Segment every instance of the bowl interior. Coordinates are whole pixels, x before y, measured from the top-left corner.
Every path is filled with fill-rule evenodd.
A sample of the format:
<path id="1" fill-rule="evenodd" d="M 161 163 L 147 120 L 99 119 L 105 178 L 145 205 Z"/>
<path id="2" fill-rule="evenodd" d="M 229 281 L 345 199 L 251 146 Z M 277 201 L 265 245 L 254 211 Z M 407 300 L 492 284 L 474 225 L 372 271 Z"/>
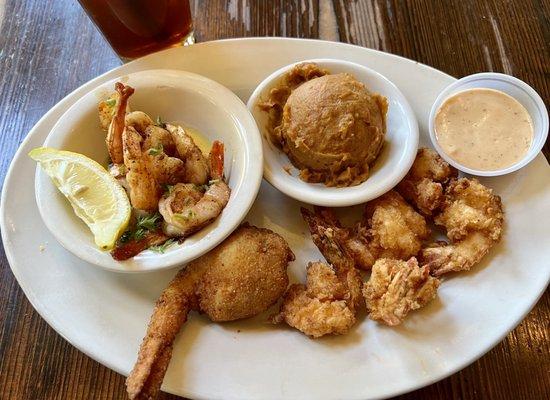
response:
<path id="1" fill-rule="evenodd" d="M 276 71 L 259 85 L 252 95 L 248 103 L 248 107 L 255 119 L 261 132 L 264 152 L 264 176 L 272 184 L 287 195 L 308 203 L 325 206 L 348 206 L 358 204 L 375 198 L 389 190 L 401 180 L 414 161 L 418 143 L 418 124 L 411 108 L 404 96 L 393 83 L 379 73 L 358 64 L 337 60 L 321 59 L 323 60 L 309 60 L 300 62 L 314 62 L 322 68 L 328 69 L 332 74 L 346 72 L 351 74 L 358 80 L 364 83 L 369 90 L 385 96 L 389 102 L 387 118 L 387 132 L 384 145 L 379 156 L 372 167 L 369 178 L 360 185 L 342 188 L 328 187 L 321 183 L 312 184 L 302 181 L 298 176 L 298 170 L 292 166 L 287 156 L 267 139 L 268 115 L 256 105 L 268 97 L 270 90 L 279 84 L 284 74 L 290 70 L 296 63 Z"/>
<path id="2" fill-rule="evenodd" d="M 544 103 L 538 94 L 530 86 L 518 79 L 508 75 L 496 73 L 480 73 L 463 78 L 455 82 L 442 91 L 432 106 L 429 123 L 430 137 L 434 146 L 444 159 L 457 168 L 467 173 L 482 176 L 492 176 L 503 175 L 515 171 L 529 163 L 542 149 L 548 135 L 548 114 Z M 534 136 L 530 148 L 524 158 L 511 166 L 502 169 L 491 171 L 476 170 L 465 167 L 446 154 L 439 145 L 435 133 L 434 120 L 437 112 L 446 99 L 459 92 L 477 88 L 484 88 L 502 91 L 514 98 L 522 104 L 530 115 L 533 123 Z"/>
<path id="3" fill-rule="evenodd" d="M 136 89 L 130 100 L 130 109 L 144 111 L 154 119 L 159 115 L 163 121 L 177 123 L 194 128 L 208 141 L 221 140 L 225 145 L 225 174 L 232 192 L 229 202 L 219 218 L 196 234 L 186 239 L 183 244 L 173 245 L 163 254 L 145 251 L 132 259 L 121 263 L 113 260 L 109 253 L 101 251 L 95 246 L 92 234 L 86 226 L 73 212 L 70 205 L 44 172 L 38 167 L 36 178 L 36 190 L 38 206 L 45 223 L 64 247 L 86 261 L 116 271 L 141 271 L 165 268 L 188 262 L 212 248 L 227 236 L 244 218 L 256 195 L 261 181 L 261 174 L 254 171 L 261 168 L 262 153 L 259 134 L 253 120 L 243 103 L 229 90 L 206 78 L 181 71 L 156 70 L 140 72 L 111 81 L 84 96 L 61 117 L 46 139 L 45 146 L 78 152 L 90 157 L 106 167 L 108 162 L 108 155 L 105 143 L 105 133 L 100 129 L 97 111 L 97 103 L 111 92 L 115 81 L 120 80 Z"/>

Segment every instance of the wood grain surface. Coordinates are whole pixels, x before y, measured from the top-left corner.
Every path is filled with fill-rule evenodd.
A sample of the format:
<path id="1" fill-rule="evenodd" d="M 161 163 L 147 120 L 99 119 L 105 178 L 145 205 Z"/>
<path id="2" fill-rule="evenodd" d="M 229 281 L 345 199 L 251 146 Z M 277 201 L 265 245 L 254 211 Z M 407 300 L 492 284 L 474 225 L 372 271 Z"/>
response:
<path id="1" fill-rule="evenodd" d="M 234 0 L 228 1 L 193 1 L 197 41 L 246 36 L 282 36 L 327 39 L 352 43 L 401 55 L 432 66 L 457 77 L 481 71 L 498 71 L 514 75 L 532 85 L 542 96 L 546 104 L 550 104 L 549 54 L 550 32 L 550 2 L 546 0 L 415 0 L 363 0 L 332 0 L 270 1 Z M 12 157 L 23 138 L 42 115 L 65 95 L 90 79 L 120 64 L 117 58 L 76 2 L 72 0 L 0 0 L 0 147 L 2 151 L 0 174 L 2 182 Z M 17 284 L 2 250 L 0 257 L 0 399 L 122 399 L 125 395 L 123 377 L 92 360 L 71 346 L 45 323 L 32 308 Z M 550 298 L 547 292 L 527 318 L 496 347 L 472 365 L 442 381 L 398 398 L 410 399 L 550 399 Z M 162 395 L 163 400 L 178 398 L 170 395 Z M 549 157 L 550 149 L 547 142 L 544 153 Z"/>

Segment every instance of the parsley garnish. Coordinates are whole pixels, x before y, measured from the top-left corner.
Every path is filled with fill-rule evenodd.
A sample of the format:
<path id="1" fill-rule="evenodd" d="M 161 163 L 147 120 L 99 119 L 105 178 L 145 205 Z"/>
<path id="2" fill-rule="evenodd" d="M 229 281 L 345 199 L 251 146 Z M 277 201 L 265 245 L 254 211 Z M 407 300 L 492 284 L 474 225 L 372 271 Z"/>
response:
<path id="1" fill-rule="evenodd" d="M 111 98 L 107 100 L 106 99 L 105 104 L 109 107 L 114 107 L 116 103 L 116 99 L 115 98 Z"/>
<path id="2" fill-rule="evenodd" d="M 136 225 L 133 230 L 128 230 L 123 233 L 119 239 L 121 243 L 126 243 L 131 240 L 139 241 L 139 240 L 143 239 L 148 232 L 158 230 L 160 226 L 160 222 L 162 221 L 162 217 L 159 213 L 155 213 L 155 214 L 143 216 L 138 218 Z"/>
<path id="3" fill-rule="evenodd" d="M 157 116 L 155 125 L 159 126 L 160 127 L 165 129 L 166 127 L 166 123 L 163 122 L 160 116 Z"/>
<path id="4" fill-rule="evenodd" d="M 157 213 L 140 217 L 138 219 L 136 227 L 139 229 L 143 229 L 151 231 L 156 230 L 159 226 L 161 219 L 162 221 L 162 216 L 157 211 Z"/>
<path id="5" fill-rule="evenodd" d="M 174 185 L 164 184 L 163 187 L 165 193 L 169 195 L 170 194 L 172 193 L 174 189 Z"/>
<path id="6" fill-rule="evenodd" d="M 155 156 L 163 152 L 163 145 L 160 143 L 157 147 L 153 147 L 148 150 L 148 154 L 151 155 Z"/>
<path id="7" fill-rule="evenodd" d="M 159 245 L 150 246 L 149 249 L 150 250 L 159 253 L 164 253 L 167 249 L 169 247 L 175 243 L 176 241 L 173 239 L 167 239 L 163 244 Z"/>
<path id="8" fill-rule="evenodd" d="M 192 210 L 187 210 L 187 211 L 185 214 L 181 213 L 174 214 L 174 217 L 178 219 L 180 219 L 186 222 L 196 217 L 196 213 Z"/>

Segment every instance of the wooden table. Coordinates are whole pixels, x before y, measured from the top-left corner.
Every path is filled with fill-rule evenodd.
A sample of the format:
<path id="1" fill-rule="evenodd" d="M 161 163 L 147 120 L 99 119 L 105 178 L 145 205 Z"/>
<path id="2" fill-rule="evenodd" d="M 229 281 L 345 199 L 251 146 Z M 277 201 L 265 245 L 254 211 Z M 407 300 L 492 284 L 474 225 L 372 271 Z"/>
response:
<path id="1" fill-rule="evenodd" d="M 550 61 L 548 45 L 550 41 L 550 2 L 546 0 L 456 0 L 452 1 L 342 0 L 262 1 L 234 0 L 229 2 L 219 1 L 193 1 L 197 41 L 246 36 L 284 36 L 338 40 L 398 54 L 432 66 L 457 77 L 482 71 L 498 71 L 514 75 L 529 83 L 541 94 L 546 104 L 550 104 Z M 74 0 L 43 1 L 39 0 L 0 0 L 0 145 L 3 155 L 0 160 L 1 182 L 17 148 L 29 130 L 46 111 L 68 93 L 90 79 L 121 63 Z M 14 278 L 2 250 L 0 261 L 0 399 L 120 399 L 125 397 L 124 378 L 89 358 L 71 346 L 46 324 L 32 308 Z M 550 399 L 550 297 L 547 292 L 526 319 L 497 346 L 475 363 L 445 380 L 399 398 L 408 399 Z M 176 395 L 162 395 L 161 399 L 177 399 Z M 550 155 L 548 141 L 544 153 Z"/>

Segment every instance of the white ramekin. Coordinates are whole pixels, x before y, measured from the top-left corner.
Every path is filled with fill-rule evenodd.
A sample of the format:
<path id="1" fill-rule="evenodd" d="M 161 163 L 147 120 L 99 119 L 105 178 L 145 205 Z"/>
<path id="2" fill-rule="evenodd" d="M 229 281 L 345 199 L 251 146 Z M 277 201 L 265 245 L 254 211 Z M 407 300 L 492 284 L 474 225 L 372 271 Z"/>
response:
<path id="1" fill-rule="evenodd" d="M 548 113 L 544 102 L 535 90 L 524 82 L 512 76 L 498 73 L 479 73 L 464 77 L 447 86 L 439 95 L 432 106 L 429 118 L 429 128 L 430 138 L 434 147 L 445 160 L 456 168 L 468 174 L 480 176 L 499 176 L 513 172 L 525 166 L 536 157 L 543 147 L 548 135 L 549 123 Z M 506 168 L 490 171 L 471 169 L 461 164 L 452 158 L 442 149 L 437 140 L 434 123 L 437 112 L 446 99 L 459 92 L 476 88 L 483 88 L 499 90 L 511 96 L 521 103 L 529 113 L 533 122 L 534 134 L 533 141 L 527 154 L 518 162 Z"/>

